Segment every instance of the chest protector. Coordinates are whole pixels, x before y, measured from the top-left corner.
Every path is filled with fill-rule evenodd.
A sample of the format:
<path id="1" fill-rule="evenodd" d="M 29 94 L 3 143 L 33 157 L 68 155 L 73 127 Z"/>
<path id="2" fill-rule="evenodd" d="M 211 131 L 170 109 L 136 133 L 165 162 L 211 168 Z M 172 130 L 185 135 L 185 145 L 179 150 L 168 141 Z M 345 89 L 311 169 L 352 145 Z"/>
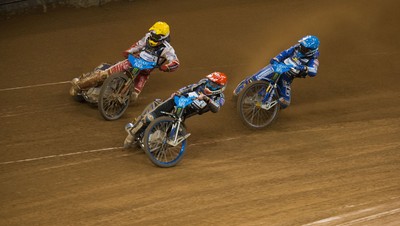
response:
<path id="1" fill-rule="evenodd" d="M 150 45 L 145 45 L 140 53 L 140 57 L 147 61 L 151 62 L 155 62 L 158 64 L 156 65 L 161 65 L 167 59 L 164 59 L 161 55 L 165 48 L 165 47 L 162 43 L 161 45 L 154 47 L 148 46 Z"/>

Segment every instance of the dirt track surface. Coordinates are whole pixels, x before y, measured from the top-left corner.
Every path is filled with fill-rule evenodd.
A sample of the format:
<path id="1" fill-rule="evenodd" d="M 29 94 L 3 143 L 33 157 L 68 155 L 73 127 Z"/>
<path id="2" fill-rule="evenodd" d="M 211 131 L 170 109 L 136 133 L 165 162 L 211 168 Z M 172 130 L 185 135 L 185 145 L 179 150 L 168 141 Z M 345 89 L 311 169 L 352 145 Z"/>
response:
<path id="1" fill-rule="evenodd" d="M 24 16 L 0 22 L 0 75 L 0 225 L 400 225 L 400 76 L 397 60 L 400 53 L 399 1 L 391 0 L 247 1 L 220 1 L 208 0 L 166 1 L 161 0 L 114 3 L 101 8 L 52 10 L 45 14 Z M 292 102 L 272 127 L 261 131 L 250 131 L 241 124 L 232 103 L 228 100 L 221 112 L 191 118 L 186 125 L 192 134 L 184 160 L 175 168 L 161 169 L 152 165 L 143 152 L 133 149 L 128 151 L 121 148 L 125 136 L 124 125 L 140 113 L 147 103 L 158 97 L 165 98 L 181 86 L 195 82 L 212 71 L 222 71 L 229 75 L 228 99 L 235 85 L 243 78 L 259 70 L 274 56 L 306 34 L 315 34 L 321 38 L 320 70 L 317 77 L 294 81 Z M 171 26 L 173 44 L 181 61 L 181 69 L 173 74 L 154 72 L 138 101 L 119 121 L 107 122 L 102 119 L 96 108 L 74 102 L 68 95 L 69 81 L 74 77 L 93 68 L 103 61 L 114 62 L 121 59 L 121 52 L 142 36 L 156 20 L 166 20 Z"/>

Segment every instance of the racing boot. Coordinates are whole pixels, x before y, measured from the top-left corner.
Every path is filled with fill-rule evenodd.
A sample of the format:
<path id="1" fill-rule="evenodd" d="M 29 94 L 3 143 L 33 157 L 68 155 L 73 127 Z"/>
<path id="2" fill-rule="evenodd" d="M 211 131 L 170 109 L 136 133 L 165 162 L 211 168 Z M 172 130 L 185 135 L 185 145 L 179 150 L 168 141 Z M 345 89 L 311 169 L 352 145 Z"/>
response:
<path id="1" fill-rule="evenodd" d="M 141 115 L 139 118 L 135 118 L 134 122 L 132 123 L 128 123 L 125 127 L 125 129 L 128 134 L 124 142 L 124 148 L 127 149 L 133 146 L 133 144 L 137 143 L 139 141 L 139 137 L 138 139 L 135 134 L 143 127 L 144 123 L 143 117 Z"/>
<path id="2" fill-rule="evenodd" d="M 136 91 L 132 92 L 132 93 L 130 97 L 131 104 L 132 103 L 133 103 L 137 101 L 139 94 L 137 91 Z"/>
<path id="3" fill-rule="evenodd" d="M 72 85 L 69 92 L 71 96 L 77 96 L 80 91 L 79 86 L 77 84 L 79 80 L 78 78 L 74 78 L 71 82 L 71 86 Z"/>
<path id="4" fill-rule="evenodd" d="M 147 114 L 143 116 L 141 116 L 134 121 L 133 124 L 131 123 L 133 125 L 129 130 L 126 131 L 132 135 L 136 134 L 143 126 L 147 125 L 152 121 L 154 120 L 154 116 L 151 114 Z"/>
<path id="5" fill-rule="evenodd" d="M 128 134 L 124 141 L 124 145 L 123 148 L 126 149 L 131 148 L 134 143 L 134 137 L 130 134 Z"/>
<path id="6" fill-rule="evenodd" d="M 287 108 L 290 104 L 290 99 L 284 98 L 285 97 L 280 97 L 279 100 L 280 105 L 281 109 L 283 109 Z"/>

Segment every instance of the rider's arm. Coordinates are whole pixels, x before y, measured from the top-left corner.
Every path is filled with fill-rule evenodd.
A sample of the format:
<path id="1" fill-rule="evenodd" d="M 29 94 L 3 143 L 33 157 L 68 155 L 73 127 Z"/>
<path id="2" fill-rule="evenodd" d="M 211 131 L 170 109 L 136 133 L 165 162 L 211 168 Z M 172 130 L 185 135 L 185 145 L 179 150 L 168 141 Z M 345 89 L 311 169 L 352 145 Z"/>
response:
<path id="1" fill-rule="evenodd" d="M 275 57 L 269 61 L 271 62 L 269 63 L 273 64 L 275 62 L 282 62 L 287 58 L 292 55 L 295 50 L 296 45 L 294 46 L 293 46 L 288 49 L 283 51 Z"/>
<path id="2" fill-rule="evenodd" d="M 317 71 L 318 69 L 319 63 L 318 59 L 311 59 L 308 63 L 306 69 L 307 67 L 307 72 L 310 77 L 313 77 L 317 75 Z"/>
<path id="3" fill-rule="evenodd" d="M 146 34 L 143 38 L 138 41 L 129 48 L 123 52 L 123 55 L 126 59 L 130 53 L 131 54 L 138 53 L 146 44 L 146 38 L 147 38 L 149 34 Z"/>
<path id="4" fill-rule="evenodd" d="M 172 72 L 177 70 L 180 64 L 174 49 L 169 43 L 165 41 L 164 44 L 166 46 L 162 53 L 161 52 L 161 57 L 165 58 L 167 62 L 164 64 L 160 66 L 160 70 L 166 72 Z"/>
<path id="5" fill-rule="evenodd" d="M 207 97 L 203 99 L 207 104 L 209 107 L 211 112 L 216 113 L 220 110 L 221 107 L 225 102 L 224 94 L 221 93 L 221 94 L 215 96 Z"/>
<path id="6" fill-rule="evenodd" d="M 205 84 L 207 80 L 208 79 L 201 79 L 198 83 L 192 84 L 182 88 L 177 91 L 181 94 L 185 94 L 193 91 L 200 86 Z"/>
<path id="7" fill-rule="evenodd" d="M 301 65 L 297 66 L 297 69 L 300 70 L 299 76 L 297 77 L 300 77 L 305 78 L 308 74 L 308 76 L 312 77 L 316 76 L 319 64 L 319 62 L 317 58 L 313 58 L 308 61 L 306 65 Z"/>
<path id="8" fill-rule="evenodd" d="M 191 92 L 196 88 L 198 87 L 198 84 L 192 84 L 187 86 L 186 86 L 180 89 L 179 89 L 177 93 L 181 94 L 185 94 Z"/>

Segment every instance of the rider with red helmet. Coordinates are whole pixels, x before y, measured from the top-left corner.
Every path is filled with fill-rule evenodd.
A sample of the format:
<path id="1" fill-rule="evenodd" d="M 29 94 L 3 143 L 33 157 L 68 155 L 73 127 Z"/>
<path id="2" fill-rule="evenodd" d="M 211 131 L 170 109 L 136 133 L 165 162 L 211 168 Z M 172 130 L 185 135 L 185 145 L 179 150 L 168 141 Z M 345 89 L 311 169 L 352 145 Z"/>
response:
<path id="1" fill-rule="evenodd" d="M 180 89 L 176 92 L 172 94 L 170 98 L 166 100 L 145 115 L 143 115 L 134 121 L 127 131 L 129 135 L 125 141 L 128 146 L 134 142 L 134 136 L 140 132 L 139 130 L 143 131 L 155 118 L 162 116 L 162 112 L 171 112 L 175 106 L 173 96 L 178 95 L 185 95 L 194 92 L 198 95 L 197 99 L 190 105 L 186 108 L 184 113 L 185 119 L 197 114 L 202 114 L 210 111 L 214 113 L 217 113 L 225 102 L 225 97 L 223 93 L 227 84 L 227 76 L 221 72 L 213 72 L 202 79 L 197 83 L 189 85 Z"/>
<path id="2" fill-rule="evenodd" d="M 214 113 L 218 112 L 220 107 L 224 104 L 225 98 L 223 93 L 226 87 L 227 81 L 227 77 L 224 73 L 220 72 L 214 72 L 206 76 L 206 78 L 202 79 L 197 83 L 182 88 L 177 91 L 174 95 L 182 95 L 191 92 L 195 92 L 199 95 L 199 99 L 202 99 L 208 104 L 206 108 L 196 109 L 196 113 L 201 114 L 211 110 Z"/>

